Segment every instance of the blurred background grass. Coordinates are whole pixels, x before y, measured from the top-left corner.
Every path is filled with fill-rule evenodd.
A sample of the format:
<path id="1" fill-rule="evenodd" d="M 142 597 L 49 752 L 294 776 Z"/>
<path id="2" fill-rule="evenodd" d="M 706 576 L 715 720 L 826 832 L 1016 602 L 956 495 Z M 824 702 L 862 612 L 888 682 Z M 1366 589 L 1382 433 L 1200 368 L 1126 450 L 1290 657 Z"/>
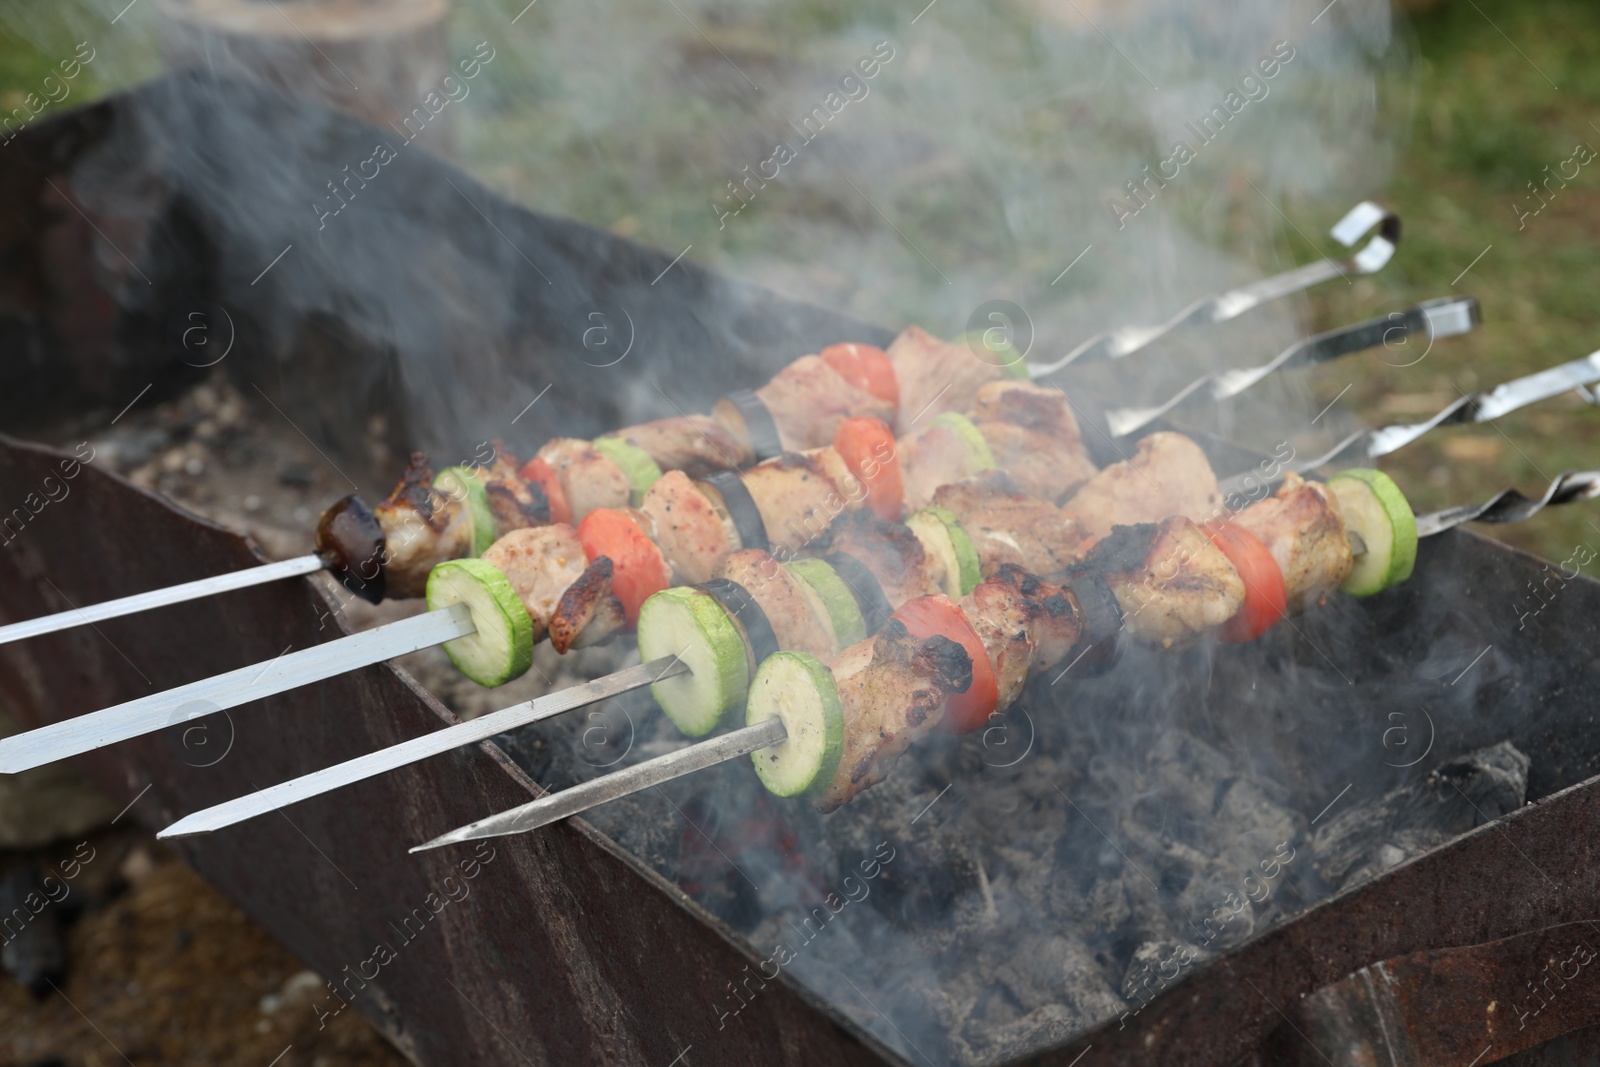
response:
<path id="1" fill-rule="evenodd" d="M 1387 187 L 1365 191 L 1401 212 L 1406 235 L 1394 263 L 1376 277 L 1321 286 L 1304 305 L 1306 330 L 1326 329 L 1451 291 L 1477 296 L 1486 325 L 1470 338 L 1449 340 L 1410 367 L 1411 352 L 1362 355 L 1317 369 L 1309 379 L 1313 409 L 1331 401 L 1372 426 L 1424 418 L 1460 394 L 1600 349 L 1600 313 L 1590 293 L 1600 269 L 1600 160 L 1585 167 L 1538 212 L 1520 221 L 1513 205 L 1539 206 L 1530 189 L 1583 144 L 1600 145 L 1600 70 L 1589 60 L 1600 48 L 1600 6 L 1581 0 L 1410 0 L 1378 108 L 1400 125 Z M 704 129 L 748 109 L 707 71 L 728 53 L 764 81 L 765 59 L 802 63 L 812 49 L 826 69 L 839 33 L 904 20 L 887 4 L 813 3 L 714 9 L 696 31 L 679 22 L 670 32 L 682 38 L 682 98 L 665 107 L 640 99 L 635 120 L 639 167 L 616 149 L 628 130 L 609 127 L 603 148 L 568 114 L 553 118 L 540 104 L 557 96 L 630 92 L 628 41 L 596 42 L 591 64 L 526 63 L 508 48 L 483 80 L 455 150 L 462 164 L 511 197 L 672 249 L 709 227 L 706 196 L 686 193 L 695 183 L 652 181 L 656 173 L 722 173 L 723 163 L 689 157 L 729 152 L 727 144 L 705 145 Z M 1600 467 L 1600 412 L 1571 396 L 1508 416 L 1498 424 L 1440 431 L 1385 461 L 1421 510 L 1476 499 L 1510 484 L 1531 491 L 1565 468 Z M 829 252 L 834 228 L 882 228 L 864 203 L 812 197 L 802 187 L 786 204 L 749 211 L 716 242 L 698 242 L 694 256 L 714 264 L 782 245 L 788 254 L 757 280 L 776 281 L 805 270 L 804 292 L 835 294 L 841 306 L 891 324 L 926 315 L 891 284 L 874 293 L 858 276 L 934 274 L 888 235 L 884 259 L 859 271 Z M 1048 278 L 1059 264 L 1006 262 L 1005 224 L 978 216 L 1001 201 L 977 174 L 958 168 L 901 186 L 890 212 L 935 263 L 996 266 L 1009 282 L 1023 274 Z M 106 28 L 103 4 L 66 0 L 22 35 L 0 34 L 0 105 L 14 107 L 74 48 L 85 24 Z M 103 34 L 95 47 L 116 57 L 85 66 L 63 108 L 162 71 L 158 41 L 149 33 Z M 1349 202 L 1289 200 L 1278 204 L 1299 228 L 1281 226 L 1273 256 L 1245 237 L 1234 250 L 1272 270 L 1334 250 L 1322 234 Z M 1560 561 L 1582 542 L 1600 547 L 1600 509 L 1574 507 L 1487 533 Z M 1018 139 L 1064 137 L 1072 124 L 1107 122 L 1105 116 L 1024 105 L 994 120 Z M 454 53 L 504 26 L 524 0 L 456 6 L 449 25 Z M 974 54 L 1004 66 L 1006 56 L 988 54 L 1027 33 L 982 33 L 978 14 L 947 4 L 941 32 L 967 34 Z M 1013 58 L 1019 84 L 1051 59 L 1039 48 Z M 983 4 L 983 17 L 1034 18 L 1031 4 Z M 668 6 L 638 4 L 638 19 L 679 20 Z M 1243 186 L 1251 161 L 1237 158 L 1234 174 L 1203 177 Z M 153 28 L 153 13 L 133 9 L 125 21 Z M 546 16 L 537 6 L 526 13 L 520 31 Z M 1170 211 L 1181 219 L 1190 205 L 1173 198 Z M 959 315 L 929 326 L 953 332 Z M 876 92 L 897 91 L 883 79 Z"/>

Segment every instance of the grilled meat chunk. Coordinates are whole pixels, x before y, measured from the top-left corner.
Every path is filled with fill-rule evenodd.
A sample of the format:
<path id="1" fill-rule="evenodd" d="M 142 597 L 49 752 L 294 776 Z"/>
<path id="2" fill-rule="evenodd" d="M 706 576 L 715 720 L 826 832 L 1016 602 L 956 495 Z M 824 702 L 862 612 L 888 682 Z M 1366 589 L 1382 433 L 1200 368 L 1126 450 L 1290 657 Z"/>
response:
<path id="1" fill-rule="evenodd" d="M 804 453 L 788 452 L 751 468 L 743 474 L 744 483 L 762 518 L 770 546 L 793 553 L 822 536 L 835 516 L 853 505 L 828 472 L 829 463 L 818 452 Z M 780 558 L 789 558 L 779 551 Z"/>
<path id="2" fill-rule="evenodd" d="M 464 502 L 432 487 L 434 472 L 425 453 L 414 452 L 401 479 L 389 496 L 374 508 L 374 515 L 383 531 L 386 548 L 384 567 L 387 595 L 398 598 L 423 596 L 430 571 L 437 563 L 470 555 L 473 524 Z"/>
<path id="3" fill-rule="evenodd" d="M 627 428 L 613 435 L 647 452 L 663 470 L 682 470 L 695 477 L 724 469 L 742 468 L 754 462 L 754 455 L 742 441 L 717 419 L 706 415 L 693 414 L 657 420 Z"/>
<path id="4" fill-rule="evenodd" d="M 894 419 L 894 406 L 851 383 L 815 355 L 807 355 L 789 364 L 764 386 L 755 391 L 770 413 L 777 428 L 782 447 L 789 452 L 830 445 L 840 420 L 853 415 L 871 416 L 888 422 Z"/>
<path id="5" fill-rule="evenodd" d="M 631 486 L 626 475 L 616 463 L 593 448 L 591 442 L 577 439 L 555 438 L 537 452 L 556 472 L 572 513 L 571 521 L 576 524 L 591 511 L 603 507 L 622 507 L 628 505 L 631 497 Z"/>
<path id="6" fill-rule="evenodd" d="M 905 488 L 905 511 L 909 513 L 930 504 L 939 487 L 968 478 L 978 473 L 975 457 L 954 428 L 940 425 L 925 425 L 899 438 L 896 447 Z"/>
<path id="7" fill-rule="evenodd" d="M 845 513 L 834 521 L 831 530 L 831 550 L 854 556 L 874 574 L 891 608 L 896 608 L 913 598 L 941 591 L 935 570 L 921 543 L 908 527 L 881 519 L 868 509 Z"/>
<path id="8" fill-rule="evenodd" d="M 949 694 L 965 692 L 971 683 L 972 663 L 964 647 L 940 635 L 920 640 L 911 637 L 899 620 L 893 620 L 876 635 L 842 651 L 831 664 L 845 719 L 842 755 L 837 773 L 817 796 L 817 808 L 824 813 L 836 810 L 862 790 L 884 779 L 909 745 L 927 734 L 940 720 L 944 703 Z"/>
<path id="9" fill-rule="evenodd" d="M 548 524 L 551 518 L 548 500 L 539 484 L 524 481 L 518 473 L 519 463 L 500 440 L 493 441 L 494 454 L 490 462 L 475 468 L 476 477 L 484 484 L 491 511 L 494 517 L 496 536 L 502 536 L 510 531 Z"/>
<path id="10" fill-rule="evenodd" d="M 1091 536 L 1098 538 L 1110 534 L 1113 526 L 1158 522 L 1171 516 L 1183 516 L 1202 523 L 1224 515 L 1222 496 L 1215 474 L 1200 447 L 1184 435 L 1158 431 L 1142 439 L 1133 458 L 1108 466 L 1093 477 L 1064 505 L 1067 511 L 1076 517 Z"/>
<path id="11" fill-rule="evenodd" d="M 779 647 L 785 650 L 804 651 L 823 660 L 834 654 L 831 635 L 826 623 L 812 610 L 810 601 L 797 586 L 796 581 L 769 553 L 759 549 L 744 549 L 733 553 L 718 567 L 716 576 L 736 582 L 750 593 L 768 620 Z"/>
<path id="12" fill-rule="evenodd" d="M 583 574 L 588 563 L 584 549 L 573 527 L 565 524 L 551 524 L 538 527 L 513 530 L 499 538 L 481 557 L 505 574 L 527 610 L 535 625 L 534 639 L 538 640 L 547 630 L 564 594 Z"/>
<path id="13" fill-rule="evenodd" d="M 1180 515 L 1156 523 L 1116 527 L 1109 536 L 1097 543 L 1079 567 L 1099 571 L 1109 585 L 1123 611 L 1126 630 L 1139 640 L 1170 646 L 1186 643 L 1235 615 L 1243 604 L 1244 584 L 1234 567 L 1194 522 Z"/>
<path id="14" fill-rule="evenodd" d="M 985 438 L 999 468 L 1007 473 L 1025 494 L 1049 501 L 1058 501 L 1081 486 L 1097 472 L 1083 445 L 1079 428 L 1066 395 L 1057 389 L 1036 385 L 1028 381 L 1005 379 L 984 385 L 976 394 L 970 417 Z"/>
<path id="15" fill-rule="evenodd" d="M 582 572 L 562 594 L 548 624 L 550 640 L 556 651 L 563 654 L 571 649 L 597 645 L 626 630 L 626 620 L 621 602 L 612 590 L 611 581 L 614 569 L 609 557 L 601 556 L 588 563 Z"/>
<path id="16" fill-rule="evenodd" d="M 1065 511 L 1045 501 L 1017 492 L 1014 484 L 998 470 L 961 482 L 941 486 L 932 498 L 934 503 L 955 513 L 978 553 L 982 575 L 994 575 L 1004 564 L 1018 564 L 1037 574 L 1055 574 L 1081 557 L 1086 534 L 1077 521 Z"/>
<path id="17" fill-rule="evenodd" d="M 1349 576 L 1355 564 L 1337 499 L 1323 483 L 1306 481 L 1290 471 L 1275 495 L 1257 502 L 1234 516 L 1234 521 L 1252 531 L 1263 541 L 1282 571 L 1287 589 L 1288 612 L 1297 614 L 1338 588 Z"/>
<path id="18" fill-rule="evenodd" d="M 941 341 L 914 325 L 903 331 L 886 350 L 894 369 L 899 389 L 899 400 L 896 433 L 900 436 L 940 412 L 958 409 L 986 383 L 1008 376 L 1006 370 L 987 359 L 981 358 L 965 345 Z"/>
<path id="19" fill-rule="evenodd" d="M 683 471 L 669 470 L 645 492 L 640 509 L 652 519 L 656 534 L 656 542 L 681 584 L 695 584 L 711 578 L 719 562 L 737 547 L 738 543 L 730 522 L 723 517 L 696 484 Z"/>

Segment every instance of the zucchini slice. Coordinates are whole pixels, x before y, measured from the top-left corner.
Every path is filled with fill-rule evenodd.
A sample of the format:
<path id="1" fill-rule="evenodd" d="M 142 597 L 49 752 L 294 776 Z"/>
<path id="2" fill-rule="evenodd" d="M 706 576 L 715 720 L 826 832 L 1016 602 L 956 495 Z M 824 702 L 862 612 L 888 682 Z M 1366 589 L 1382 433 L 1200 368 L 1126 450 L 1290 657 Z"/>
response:
<path id="1" fill-rule="evenodd" d="M 472 523 L 472 556 L 479 556 L 491 546 L 496 538 L 494 517 L 485 485 L 471 469 L 458 466 L 444 469 L 436 475 L 432 486 L 456 501 L 463 501 Z"/>
<path id="2" fill-rule="evenodd" d="M 593 440 L 593 448 L 602 455 L 611 460 L 623 471 L 631 486 L 631 504 L 636 507 L 640 505 L 646 491 L 663 475 L 659 465 L 646 451 L 618 437 L 604 437 Z"/>
<path id="3" fill-rule="evenodd" d="M 958 343 L 963 343 L 983 361 L 1002 370 L 1005 378 L 1027 380 L 1031 377 L 1025 358 L 1006 337 L 995 343 L 990 341 L 989 330 L 973 330 L 958 338 Z"/>
<path id="4" fill-rule="evenodd" d="M 865 621 L 867 633 L 875 633 L 887 624 L 893 612 L 880 583 L 869 567 L 855 557 L 843 552 L 835 552 L 823 557 L 851 592 Z"/>
<path id="5" fill-rule="evenodd" d="M 996 463 L 989 445 L 976 425 L 964 415 L 953 411 L 947 411 L 939 414 L 932 420 L 933 424 L 947 427 L 955 431 L 961 439 L 969 454 L 975 471 L 985 471 L 995 469 Z"/>
<path id="6" fill-rule="evenodd" d="M 694 587 L 675 587 L 653 594 L 640 608 L 637 631 L 639 653 L 645 661 L 676 654 L 691 670 L 654 683 L 650 690 L 669 720 L 687 736 L 700 737 L 714 729 L 728 711 L 743 701 L 748 687 L 750 673 L 745 643 L 740 631 L 717 600 L 707 592 Z"/>
<path id="7" fill-rule="evenodd" d="M 1348 532 L 1354 533 L 1366 551 L 1357 553 L 1354 569 L 1340 589 L 1354 596 L 1367 596 L 1406 581 L 1414 569 L 1418 540 L 1415 516 L 1403 493 L 1387 475 L 1375 469 L 1353 469 L 1338 473 L 1326 483 L 1337 500 Z"/>
<path id="8" fill-rule="evenodd" d="M 961 598 L 961 569 L 952 540 L 945 523 L 930 509 L 923 509 L 906 518 L 905 525 L 913 532 L 934 565 L 935 577 L 941 591 L 953 599 Z"/>
<path id="9" fill-rule="evenodd" d="M 476 558 L 445 561 L 432 568 L 426 586 L 426 601 L 431 611 L 466 602 L 477 632 L 447 641 L 443 647 L 453 664 L 468 678 L 484 687 L 496 687 L 524 674 L 533 663 L 534 623 L 505 573 L 485 561 Z"/>
<path id="10" fill-rule="evenodd" d="M 751 684 L 745 719 L 750 726 L 777 716 L 785 723 L 787 738 L 779 743 L 751 753 L 757 775 L 768 790 L 779 797 L 793 797 L 828 783 L 837 771 L 843 747 L 843 712 L 832 672 L 816 658 L 802 652 L 780 652 L 765 660 Z"/>
<path id="11" fill-rule="evenodd" d="M 725 578 L 715 577 L 695 587 L 712 596 L 728 615 L 739 632 L 747 653 L 749 673 L 752 675 L 760 663 L 779 650 L 779 644 L 765 611 L 750 591 L 738 582 Z"/>
<path id="12" fill-rule="evenodd" d="M 955 514 L 944 508 L 936 507 L 929 509 L 944 521 L 957 559 L 960 579 L 960 595 L 964 596 L 975 588 L 982 579 L 980 561 L 974 545 Z"/>
<path id="13" fill-rule="evenodd" d="M 861 640 L 866 636 L 865 621 L 852 593 L 831 566 L 821 559 L 807 558 L 784 564 L 810 602 L 813 608 L 825 622 L 833 638 L 835 650 L 840 650 Z"/>

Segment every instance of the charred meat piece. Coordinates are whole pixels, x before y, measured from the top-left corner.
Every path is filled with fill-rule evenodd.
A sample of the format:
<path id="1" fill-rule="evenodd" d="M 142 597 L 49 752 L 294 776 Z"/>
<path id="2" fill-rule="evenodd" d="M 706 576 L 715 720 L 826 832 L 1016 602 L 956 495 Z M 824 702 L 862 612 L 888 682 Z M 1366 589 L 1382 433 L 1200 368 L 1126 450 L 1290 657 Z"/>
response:
<path id="1" fill-rule="evenodd" d="M 843 650 L 831 665 L 845 720 L 842 754 L 838 770 L 817 796 L 817 809 L 828 813 L 842 806 L 860 791 L 884 779 L 909 745 L 927 734 L 939 722 L 946 697 L 963 692 L 971 685 L 972 663 L 964 647 L 942 636 L 915 640 L 896 619 L 875 636 Z"/>
<path id="2" fill-rule="evenodd" d="M 498 539 L 483 555 L 483 559 L 505 573 L 535 624 L 534 640 L 538 640 L 547 630 L 563 596 L 582 576 L 588 563 L 584 549 L 573 527 L 565 524 L 553 524 L 537 527 L 514 530 Z"/>
<path id="3" fill-rule="evenodd" d="M 1235 568 L 1197 525 L 1189 519 L 1178 515 L 1156 524 L 1121 525 L 1094 547 L 1079 567 L 1099 571 L 1111 588 L 1124 613 L 1124 626 L 1136 639 L 1169 646 L 1184 644 L 1233 617 L 1243 604 L 1244 585 Z"/>
<path id="4" fill-rule="evenodd" d="M 1095 538 L 1107 536 L 1114 526 L 1158 522 L 1172 516 L 1183 516 L 1202 523 L 1222 516 L 1225 510 L 1217 480 L 1202 450 L 1185 435 L 1158 431 L 1140 440 L 1135 456 L 1107 467 L 1091 478 L 1065 505 L 1066 510 L 1078 519 L 1088 533 Z"/>
<path id="5" fill-rule="evenodd" d="M 626 619 L 621 601 L 612 590 L 613 565 L 609 557 L 599 556 L 585 567 L 580 575 L 562 594 L 548 625 L 550 640 L 556 651 L 563 654 L 572 649 L 599 644 L 626 630 Z"/>
<path id="6" fill-rule="evenodd" d="M 974 456 L 957 431 L 952 427 L 941 425 L 925 425 L 900 438 L 895 445 L 905 487 L 905 511 L 909 513 L 931 504 L 939 487 L 968 478 L 978 473 Z"/>
<path id="7" fill-rule="evenodd" d="M 851 383 L 815 355 L 807 355 L 791 363 L 754 393 L 765 405 L 777 427 L 781 444 L 785 450 L 796 451 L 830 444 L 840 420 L 852 416 L 871 416 L 888 422 L 894 419 L 894 406 Z"/>
<path id="8" fill-rule="evenodd" d="M 549 502 L 539 484 L 524 481 L 518 473 L 519 463 L 500 440 L 493 441 L 494 454 L 490 463 L 476 467 L 476 476 L 484 484 L 491 511 L 494 517 L 496 536 L 502 536 L 510 531 L 548 524 L 551 518 Z"/>
<path id="9" fill-rule="evenodd" d="M 1018 564 L 1038 574 L 1054 574 L 1081 558 L 1086 535 L 1079 523 L 1062 509 L 1037 498 L 1021 494 L 1002 472 L 988 472 L 975 478 L 939 487 L 932 502 L 955 513 L 978 553 L 982 575 L 995 574 L 1004 564 Z"/>
<path id="10" fill-rule="evenodd" d="M 745 549 L 732 553 L 717 569 L 716 576 L 735 582 L 747 590 L 768 620 L 779 647 L 784 650 L 803 651 L 824 660 L 834 654 L 834 646 L 827 626 L 813 611 L 809 600 L 796 585 L 796 580 L 768 553 L 759 549 Z"/>
<path id="11" fill-rule="evenodd" d="M 556 472 L 572 513 L 571 521 L 576 524 L 591 511 L 603 507 L 622 507 L 629 504 L 631 497 L 631 485 L 627 476 L 616 463 L 593 448 L 591 442 L 577 439 L 555 438 L 537 452 Z"/>
<path id="12" fill-rule="evenodd" d="M 921 543 L 908 526 L 883 520 L 868 509 L 845 513 L 835 520 L 831 529 L 831 549 L 859 560 L 876 578 L 891 608 L 896 608 L 913 598 L 941 591 L 934 568 Z"/>
<path id="13" fill-rule="evenodd" d="M 371 603 L 379 603 L 384 597 L 386 589 L 384 563 L 386 556 L 385 533 L 374 512 L 359 496 L 352 494 L 338 501 L 323 513 L 316 530 L 316 547 L 318 553 L 348 590 Z"/>
<path id="14" fill-rule="evenodd" d="M 1007 376 L 1006 369 L 984 358 L 965 345 L 941 341 L 914 325 L 904 330 L 887 349 L 899 387 L 898 420 L 895 425 L 897 435 L 903 435 L 919 424 L 946 410 L 957 410 L 985 384 Z"/>
<path id="15" fill-rule="evenodd" d="M 1244 509 L 1233 520 L 1253 532 L 1266 546 L 1282 570 L 1287 590 L 1287 606 L 1289 613 L 1299 613 L 1335 590 L 1348 578 L 1355 564 L 1336 497 L 1323 483 L 1306 481 L 1290 471 L 1276 494 Z"/>
<path id="16" fill-rule="evenodd" d="M 1013 633 L 1024 631 L 1034 650 L 1030 669 L 1045 669 L 1064 660 L 1085 635 L 1083 613 L 1073 593 L 1065 587 L 1030 573 L 1021 567 L 1006 564 L 997 574 L 981 583 L 961 602 L 974 626 L 980 618 Z M 1009 702 L 1002 698 L 1001 708 Z"/>
<path id="17" fill-rule="evenodd" d="M 776 550 L 796 551 L 823 536 L 836 516 L 854 505 L 835 482 L 828 469 L 831 463 L 818 452 L 806 453 L 787 452 L 745 471 L 743 481 L 762 518 L 770 546 Z"/>
<path id="18" fill-rule="evenodd" d="M 696 478 L 717 470 L 742 468 L 754 462 L 754 454 L 723 423 L 708 415 L 693 414 L 658 420 L 627 428 L 613 435 L 647 452 L 664 471 L 681 469 Z"/>
<path id="19" fill-rule="evenodd" d="M 422 596 L 431 569 L 438 563 L 467 556 L 472 546 L 472 519 L 464 503 L 432 487 L 434 472 L 425 453 L 414 452 L 399 483 L 387 498 L 373 509 L 376 518 L 383 531 L 386 548 L 384 567 L 387 595 L 400 598 Z"/>
<path id="20" fill-rule="evenodd" d="M 656 542 L 681 584 L 694 584 L 706 581 L 714 574 L 718 563 L 739 545 L 731 523 L 683 471 L 671 470 L 658 479 L 645 494 L 640 509 L 653 521 Z"/>
<path id="21" fill-rule="evenodd" d="M 1025 494 L 1049 501 L 1059 501 L 1085 483 L 1097 472 L 1083 445 L 1079 428 L 1066 395 L 1058 389 L 1036 385 L 1027 381 L 1007 379 L 985 384 L 977 393 L 969 416 L 988 442 L 998 468 L 1006 472 Z"/>

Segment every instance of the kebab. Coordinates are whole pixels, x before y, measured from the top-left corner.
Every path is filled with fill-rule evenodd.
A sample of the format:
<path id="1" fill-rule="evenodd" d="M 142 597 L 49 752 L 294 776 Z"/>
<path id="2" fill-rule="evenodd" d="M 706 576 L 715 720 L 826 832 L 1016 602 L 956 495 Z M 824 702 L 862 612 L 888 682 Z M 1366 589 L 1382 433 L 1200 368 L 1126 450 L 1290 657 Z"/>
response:
<path id="1" fill-rule="evenodd" d="M 919 723 L 933 720 L 929 705 L 947 701 L 941 716 L 957 732 L 977 729 L 1018 691 L 1032 648 L 1018 631 L 966 625 L 955 611 L 955 595 L 939 583 L 948 569 L 927 546 L 936 544 L 863 510 L 836 519 L 830 555 L 804 562 L 852 579 L 821 600 L 818 617 L 835 642 L 800 639 L 771 577 L 783 571 L 748 551 L 736 578 L 664 591 L 645 602 L 639 636 L 644 665 L 419 738 L 194 814 L 168 829 L 168 835 L 208 831 L 622 691 L 610 683 L 627 678 L 627 689 L 647 683 L 674 725 L 694 737 L 708 732 L 739 704 L 780 642 L 817 662 L 846 645 L 859 660 L 873 645 L 850 640 L 894 620 L 900 633 L 882 671 L 898 675 L 892 684 L 872 675 L 883 691 L 918 695 L 903 711 Z M 1336 549 L 1337 525 L 1306 520 L 1329 507 L 1323 487 L 1300 483 L 1280 495 L 1276 518 L 1260 505 L 1248 513 L 1270 540 L 1272 550 L 1256 540 L 1253 556 L 1222 540 L 1229 526 L 1210 536 L 1196 523 L 1225 513 L 1214 475 L 1194 444 L 1174 433 L 1147 440 L 1136 457 L 1102 471 L 1078 493 L 1087 501 L 1116 498 L 1118 484 L 1144 483 L 1163 461 L 1177 486 L 1209 482 L 1210 490 L 1174 498 L 1194 514 L 1147 523 L 1173 505 L 1134 497 L 1127 518 L 1140 523 L 1098 540 L 1049 504 L 1011 491 L 998 473 L 940 490 L 944 502 L 967 507 L 968 521 L 981 530 L 984 573 L 1033 580 L 1013 556 L 1062 570 L 1063 597 L 1043 601 L 1052 619 L 1087 620 L 1074 664 L 1095 647 L 1108 652 L 1103 636 L 1125 625 L 1137 638 L 1173 644 L 1228 619 L 1228 639 L 1252 640 L 1280 618 L 1290 603 L 1282 573 L 1294 575 L 1296 603 L 1346 580 Z M 950 648 L 923 649 L 911 639 L 955 639 L 970 673 L 954 698 L 914 684 L 913 661 L 953 679 L 962 676 Z M 1031 541 L 1002 533 L 996 520 L 1029 508 L 1023 528 L 1061 526 L 1089 557 L 1059 541 Z M 1128 529 L 1147 534 L 1139 560 L 1165 560 L 1171 567 L 1126 563 Z M 714 762 L 761 747 L 753 743 L 735 752 L 719 743 L 695 753 Z M 985 602 L 1010 595 L 989 586 L 963 583 L 962 593 Z M 1366 556 L 1404 557 L 1374 529 Z M 1380 577 L 1388 585 L 1409 571 L 1403 559 Z M 781 789 L 795 789 L 796 775 L 780 771 Z M 1368 573 L 1353 588 L 1365 590 L 1378 580 Z M 1280 569 L 1271 553 L 1283 552 L 1291 565 Z M 1300 541 L 1282 534 L 1298 520 Z M 1234 540 L 1252 541 L 1249 530 L 1233 530 Z M 1188 597 L 1190 610 L 1176 610 L 1174 601 Z M 880 721 L 881 737 L 897 736 Z M 791 678 L 775 689 L 793 689 Z"/>
<path id="2" fill-rule="evenodd" d="M 957 602 L 936 593 L 903 604 L 879 633 L 841 651 L 827 663 L 803 651 L 783 650 L 768 656 L 751 678 L 745 728 L 454 830 L 412 850 L 528 830 L 671 777 L 749 752 L 762 785 L 780 797 L 808 796 L 826 814 L 889 774 L 899 757 L 967 699 L 987 715 L 1017 699 L 1029 678 L 1054 669 L 1079 649 L 1117 640 L 1119 633 L 1167 644 L 1197 640 L 1221 618 L 1230 626 L 1252 594 L 1278 617 L 1322 601 L 1334 588 L 1366 596 L 1407 580 L 1415 561 L 1418 523 L 1403 495 L 1388 477 L 1375 470 L 1352 470 L 1316 484 L 1289 473 L 1277 493 L 1204 528 L 1183 517 L 1116 528 L 1053 581 L 1007 563 Z M 1115 622 L 1091 616 L 1081 596 L 1084 578 L 1103 582 L 1119 608 Z M 1252 619 L 1240 637 L 1256 637 L 1272 623 Z M 1225 586 L 1242 590 L 1229 611 Z"/>
<path id="3" fill-rule="evenodd" d="M 1121 328 L 1096 335 L 1051 364 L 1024 364 L 1009 344 L 993 344 L 990 330 L 980 339 L 990 363 L 1022 376 L 1045 377 L 1073 364 L 1127 357 L 1177 330 L 1229 321 L 1260 305 L 1334 278 L 1375 272 L 1390 260 L 1399 237 L 1399 218 L 1372 202 L 1356 204 L 1332 229 L 1333 237 L 1348 248 L 1370 233 L 1368 243 L 1349 260 L 1321 260 L 1251 284 L 1198 300 L 1160 325 Z M 404 552 L 404 540 L 387 543 L 380 517 L 358 501 L 347 499 L 331 508 L 318 525 L 317 553 L 104 602 L 0 627 L 0 644 L 329 568 L 357 596 L 377 602 L 386 594 L 382 562 L 386 550 Z M 660 468 L 693 470 L 697 464 L 736 466 L 738 458 L 759 459 L 772 450 L 813 436 L 792 425 L 787 396 L 771 398 L 791 425 L 781 427 L 758 390 L 756 395 L 731 394 L 710 417 L 692 416 L 657 421 L 602 439 L 635 446 Z M 561 503 L 550 498 L 567 493 L 562 475 L 600 472 L 615 492 L 619 480 L 603 459 L 618 467 L 637 465 L 638 453 L 606 454 L 615 445 L 591 443 L 586 449 L 568 441 L 527 474 L 546 496 L 543 509 L 535 496 L 528 501 L 530 523 L 562 518 Z M 403 530 L 409 537 L 449 526 L 448 516 L 436 516 L 431 481 L 418 479 L 410 485 L 410 508 L 398 509 L 390 518 L 408 518 Z M 838 397 L 837 384 L 812 363 L 771 391 L 783 395 L 790 387 L 810 399 Z M 835 353 L 831 369 L 859 394 L 872 392 L 873 377 L 846 373 L 855 360 Z M 581 506 L 588 485 L 576 492 Z M 461 479 L 464 493 L 473 490 Z"/>

